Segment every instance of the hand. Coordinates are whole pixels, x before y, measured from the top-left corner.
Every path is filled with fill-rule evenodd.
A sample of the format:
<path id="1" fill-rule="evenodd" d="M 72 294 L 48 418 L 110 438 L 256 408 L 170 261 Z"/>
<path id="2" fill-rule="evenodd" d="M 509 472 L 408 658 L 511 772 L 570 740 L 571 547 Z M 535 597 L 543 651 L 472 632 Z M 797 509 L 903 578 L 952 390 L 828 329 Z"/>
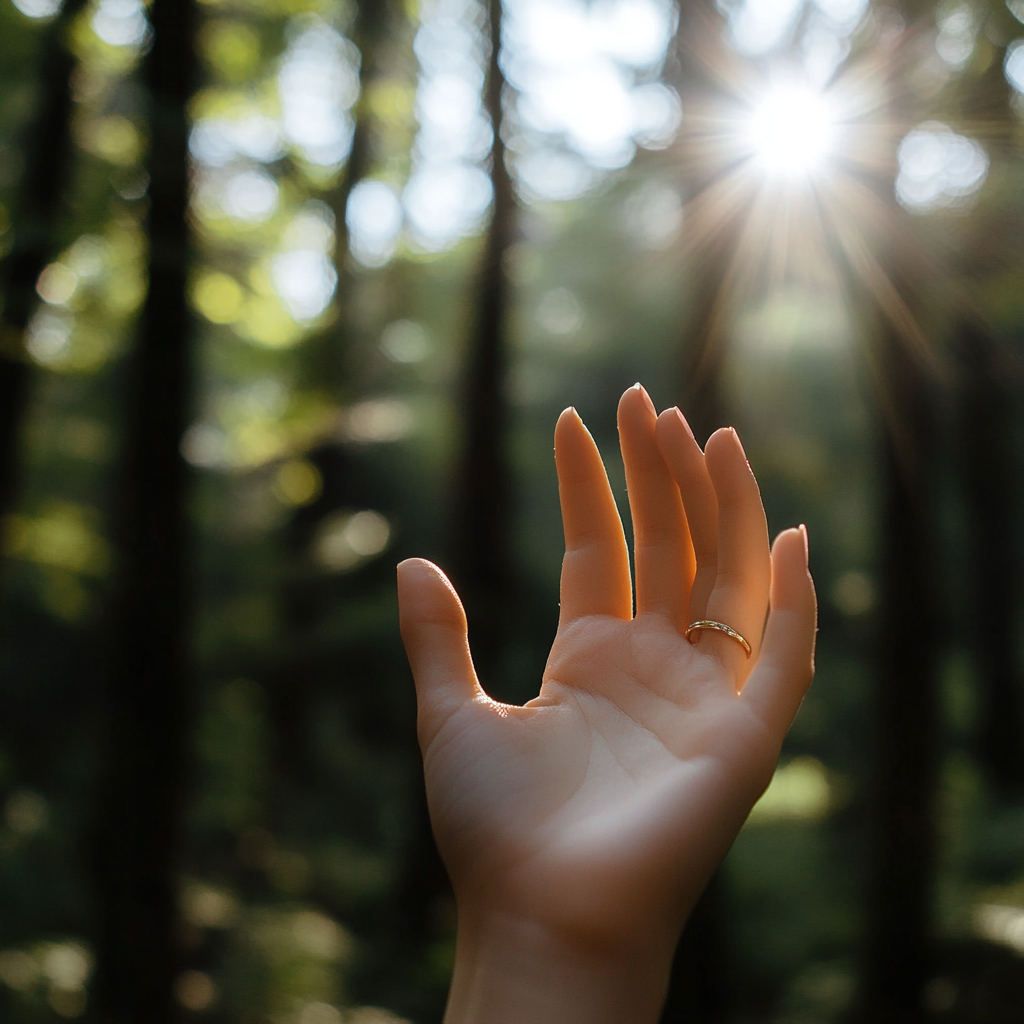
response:
<path id="1" fill-rule="evenodd" d="M 417 686 L 420 735 L 433 828 L 456 893 L 459 927 L 455 977 L 446 1022 L 622 1022 L 655 1020 L 664 995 L 672 953 L 684 919 L 773 773 L 780 745 L 813 674 L 815 602 L 804 529 L 783 531 L 770 554 L 760 494 L 734 430 L 718 430 L 701 453 L 678 409 L 657 413 L 639 384 L 619 402 L 619 429 L 635 535 L 636 615 L 623 530 L 599 452 L 575 410 L 565 410 L 556 426 L 555 449 L 566 546 L 562 572 L 560 621 L 538 696 L 521 707 L 495 703 L 481 688 L 472 665 L 462 604 L 439 568 L 414 559 L 398 566 L 402 632 Z M 727 623 L 748 639 L 752 653 L 721 632 L 704 630 L 694 645 L 682 637 L 688 624 L 702 618 Z"/>

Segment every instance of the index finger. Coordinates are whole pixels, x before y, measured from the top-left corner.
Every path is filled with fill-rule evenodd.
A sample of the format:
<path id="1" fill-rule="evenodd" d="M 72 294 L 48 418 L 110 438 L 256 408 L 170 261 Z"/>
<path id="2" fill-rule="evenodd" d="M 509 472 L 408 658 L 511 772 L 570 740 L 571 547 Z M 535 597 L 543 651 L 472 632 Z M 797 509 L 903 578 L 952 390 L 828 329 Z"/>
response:
<path id="1" fill-rule="evenodd" d="M 559 627 L 585 615 L 610 615 L 627 621 L 632 618 L 632 588 L 627 550 L 622 525 L 601 457 L 591 435 L 574 409 L 566 409 L 559 418 L 555 432 L 555 454 L 566 549 L 561 574 L 561 601 Z"/>

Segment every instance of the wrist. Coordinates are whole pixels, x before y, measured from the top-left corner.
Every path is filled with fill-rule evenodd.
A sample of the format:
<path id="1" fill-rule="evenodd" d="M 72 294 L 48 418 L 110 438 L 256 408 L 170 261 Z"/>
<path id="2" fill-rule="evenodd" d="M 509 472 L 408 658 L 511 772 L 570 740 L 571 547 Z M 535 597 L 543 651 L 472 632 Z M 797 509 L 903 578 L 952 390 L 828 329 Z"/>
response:
<path id="1" fill-rule="evenodd" d="M 483 914 L 459 912 L 455 967 L 444 1024 L 584 1024 L 655 1024 L 666 993 L 674 946 L 674 936 L 663 936 L 639 943 L 590 942 L 582 938 L 566 935 L 545 924 L 495 912 Z"/>

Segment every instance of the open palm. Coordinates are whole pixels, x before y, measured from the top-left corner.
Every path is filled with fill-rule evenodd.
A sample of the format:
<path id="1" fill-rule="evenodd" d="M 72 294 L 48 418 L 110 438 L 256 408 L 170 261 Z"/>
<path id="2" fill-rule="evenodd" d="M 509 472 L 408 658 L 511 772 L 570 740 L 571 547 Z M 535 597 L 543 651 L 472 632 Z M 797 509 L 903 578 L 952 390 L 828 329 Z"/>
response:
<path id="1" fill-rule="evenodd" d="M 771 776 L 782 740 L 812 675 L 815 605 L 803 531 L 786 530 L 769 553 L 765 520 L 756 484 L 734 431 L 718 431 L 702 454 L 677 409 L 658 416 L 640 386 L 627 391 L 619 405 L 619 427 L 635 536 L 636 615 L 626 542 L 599 452 L 574 410 L 563 412 L 556 428 L 556 455 L 566 543 L 562 575 L 560 623 L 538 696 L 522 707 L 493 702 L 481 688 L 472 667 L 462 606 L 440 569 L 419 559 L 400 566 L 401 627 L 417 684 L 420 734 L 432 822 L 460 904 L 479 906 L 590 942 L 628 946 L 655 932 L 671 939 Z M 684 639 L 687 624 L 703 618 L 727 623 L 751 642 L 750 658 L 737 640 L 709 629 Z"/>

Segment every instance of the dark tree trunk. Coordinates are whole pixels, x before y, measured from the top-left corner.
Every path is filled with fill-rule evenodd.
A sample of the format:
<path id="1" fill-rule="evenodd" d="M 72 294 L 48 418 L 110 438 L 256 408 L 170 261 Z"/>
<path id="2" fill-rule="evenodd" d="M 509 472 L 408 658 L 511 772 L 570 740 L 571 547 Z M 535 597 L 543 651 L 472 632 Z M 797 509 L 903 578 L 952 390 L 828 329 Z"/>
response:
<path id="1" fill-rule="evenodd" d="M 700 266 L 693 271 L 691 284 L 692 304 L 681 347 L 683 362 L 683 403 L 681 407 L 699 442 L 703 445 L 714 431 L 727 423 L 722 384 L 722 376 L 728 331 L 732 325 L 727 312 L 735 306 L 736 295 L 730 285 L 730 271 L 739 234 L 736 224 L 722 226 L 719 239 L 701 255 Z"/>
<path id="2" fill-rule="evenodd" d="M 873 770 L 869 795 L 870 823 L 865 922 L 854 1019 L 865 1024 L 917 1024 L 926 1018 L 922 992 L 933 967 L 935 870 L 937 841 L 934 804 L 940 759 L 939 667 L 943 637 L 935 480 L 938 444 L 936 371 L 929 340 L 916 319 L 937 279 L 928 251 L 917 243 L 910 217 L 896 203 L 892 178 L 880 175 L 867 180 L 884 210 L 884 229 L 868 240 L 873 253 L 848 251 L 848 272 L 858 291 L 855 298 L 873 313 L 873 332 L 866 349 L 881 432 L 878 463 L 881 504 L 880 543 L 878 554 L 879 598 L 875 630 Z M 920 101 L 905 79 L 917 62 L 916 29 L 934 17 L 934 6 L 921 0 L 903 0 L 895 5 L 908 28 L 889 52 L 887 121 L 893 140 L 921 118 Z M 832 236 L 840 246 L 849 240 L 838 228 Z"/>
<path id="3" fill-rule="evenodd" d="M 1021 373 L 1018 359 L 994 336 L 969 298 L 956 316 L 954 345 L 957 373 L 957 412 L 959 475 L 966 508 L 970 598 L 964 635 L 977 671 L 980 720 L 975 742 L 977 759 L 994 791 L 1004 800 L 1024 796 L 1024 685 L 1018 653 L 1020 552 L 1016 526 L 1020 505 L 1018 483 L 1020 460 L 1014 446 L 1015 409 L 1021 398 Z M 968 289 L 1006 267 L 1019 253 L 1020 223 L 1008 215 L 1005 202 L 982 208 L 968 223 L 953 271 Z M 988 145 L 995 161 L 1004 160 L 1013 152 L 1011 141 L 1018 122 L 1010 102 L 1015 93 L 1003 70 L 1003 62 L 997 58 L 975 78 L 961 102 L 962 123 L 988 124 Z"/>
<path id="4" fill-rule="evenodd" d="M 371 171 L 375 160 L 374 118 L 371 99 L 374 85 L 383 76 L 382 57 L 390 32 L 401 17 L 393 0 L 358 0 L 352 38 L 360 52 L 360 94 L 354 110 L 355 121 L 351 148 L 339 181 L 328 197 L 335 219 L 335 261 L 338 278 L 333 304 L 337 319 L 324 337 L 320 339 L 313 363 L 319 365 L 336 394 L 344 395 L 347 361 L 350 357 L 353 334 L 351 326 L 351 310 L 357 276 L 349 255 L 349 233 L 346 218 L 348 203 L 353 190 Z"/>
<path id="5" fill-rule="evenodd" d="M 734 272 L 746 208 L 734 205 L 727 211 L 708 199 L 730 168 L 720 149 L 721 116 L 730 99 L 723 79 L 734 57 L 729 53 L 722 14 L 714 0 L 701 0 L 695 3 L 679 3 L 679 20 L 667 77 L 678 89 L 685 109 L 694 112 L 688 127 L 684 122 L 678 147 L 682 176 L 687 192 L 690 281 L 690 303 L 680 342 L 682 409 L 701 444 L 725 421 L 721 379 L 731 313 L 736 301 Z"/>
<path id="6" fill-rule="evenodd" d="M 505 81 L 500 65 L 502 6 L 500 0 L 487 0 L 490 55 L 483 101 L 493 129 L 490 171 L 493 193 L 493 209 L 476 286 L 476 309 L 467 351 L 461 414 L 463 448 L 457 481 L 453 554 L 454 574 L 467 605 L 474 654 L 483 677 L 498 670 L 512 608 L 512 579 L 510 543 L 512 489 L 507 448 L 508 416 L 506 381 L 508 360 L 507 317 L 510 283 L 505 271 L 506 258 L 516 231 L 517 207 L 502 136 Z"/>
<path id="7" fill-rule="evenodd" d="M 936 433 L 932 371 L 905 338 L 887 324 L 878 331 L 875 363 L 885 416 L 880 465 L 882 476 L 882 517 L 879 562 L 880 592 L 875 676 L 876 742 L 872 807 L 873 853 L 868 881 L 867 919 L 858 1018 L 872 1024 L 909 1024 L 923 1020 L 922 990 L 927 980 L 932 953 L 935 849 L 934 797 L 938 759 L 938 664 L 940 639 L 933 486 Z"/>
<path id="8" fill-rule="evenodd" d="M 1015 527 L 1018 517 L 1016 477 L 1018 461 L 1013 452 L 1014 393 L 1011 373 L 997 341 L 977 317 L 963 316 L 958 323 L 956 340 L 960 471 L 968 519 L 967 540 L 970 604 L 966 634 L 979 675 L 980 719 L 977 741 L 977 756 L 995 790 L 1004 797 L 1018 796 L 1024 788 L 1024 692 L 1017 657 L 1017 633 L 1020 592 L 1018 584 L 1019 558 Z"/>
<path id="9" fill-rule="evenodd" d="M 0 523 L 13 504 L 16 488 L 19 427 L 25 405 L 29 375 L 23 335 L 37 300 L 35 286 L 40 273 L 55 254 L 64 193 L 69 185 L 73 163 L 73 148 L 69 128 L 72 106 L 70 79 L 77 62 L 65 45 L 69 26 L 85 5 L 85 0 L 66 0 L 60 13 L 46 31 L 40 62 L 40 98 L 37 115 L 25 141 L 23 176 L 14 213 L 14 245 L 3 266 L 4 305 L 0 341 Z"/>
<path id="10" fill-rule="evenodd" d="M 672 967 L 669 989 L 660 1020 L 661 1024 L 716 1024 L 727 1019 L 730 1002 L 728 995 L 728 960 L 726 943 L 727 909 L 724 878 L 720 869 L 712 878 L 691 914 L 678 944 Z"/>
<path id="11" fill-rule="evenodd" d="M 870 310 L 864 354 L 879 425 L 878 480 L 880 492 L 879 597 L 873 644 L 873 762 L 868 791 L 869 847 L 865 885 L 865 917 L 856 999 L 849 1018 L 861 1024 L 917 1024 L 926 1018 L 922 997 L 933 959 L 933 902 L 937 838 L 933 808 L 940 760 L 939 665 L 943 637 L 935 482 L 938 445 L 937 372 L 928 339 L 915 319 L 924 293 L 922 254 L 916 250 L 912 224 L 893 199 L 890 181 L 874 181 L 879 202 L 887 205 L 885 231 L 871 243 L 886 258 L 874 263 L 862 249 L 847 247 L 842 229 L 831 225 L 833 255 L 848 277 L 850 307 Z"/>
<path id="12" fill-rule="evenodd" d="M 192 321 L 185 298 L 189 257 L 187 104 L 193 89 L 196 10 L 193 0 L 156 0 L 150 9 L 155 41 L 144 68 L 151 104 L 149 288 L 131 361 L 119 506 L 119 577 L 114 609 L 114 653 L 110 695 L 109 747 L 101 793 L 96 868 L 99 925 L 94 1009 L 99 1020 L 113 1024 L 167 1024 L 178 1017 L 172 990 L 177 968 L 177 880 L 181 842 L 185 725 L 188 706 L 186 612 L 188 550 L 185 523 L 186 469 L 178 448 L 188 415 Z"/>
<path id="13" fill-rule="evenodd" d="M 360 52 L 360 95 L 356 106 L 353 142 L 339 182 L 328 197 L 335 215 L 337 287 L 334 303 L 339 319 L 326 334 L 318 338 L 310 363 L 337 395 L 343 393 L 345 381 L 344 367 L 350 341 L 348 318 L 352 296 L 353 274 L 348 264 L 348 234 L 344 216 L 353 187 L 366 176 L 373 162 L 373 117 L 368 95 L 381 72 L 381 51 L 391 25 L 393 0 L 359 0 L 352 37 Z M 297 657 L 289 657 L 267 675 L 271 697 L 271 719 L 276 736 L 277 810 L 284 812 L 293 805 L 293 788 L 305 785 L 310 771 L 305 740 L 312 678 L 317 670 L 316 662 L 303 652 L 301 636 L 322 609 L 318 589 L 308 578 L 285 578 L 280 591 L 283 625 L 291 637 Z M 330 456 L 316 458 L 324 475 L 324 495 L 314 506 L 297 513 L 293 521 L 292 544 L 307 545 L 310 515 L 322 516 L 345 504 L 348 464 L 335 448 Z M 285 813 L 274 813 L 279 824 Z"/>
<path id="14" fill-rule="evenodd" d="M 387 38 L 393 15 L 392 7 L 394 0 L 359 0 L 352 37 L 360 52 L 360 94 L 355 109 L 355 123 L 351 148 L 342 176 L 329 198 L 336 220 L 336 254 L 339 276 L 343 274 L 348 246 L 348 232 L 345 218 L 349 198 L 353 189 L 367 174 L 373 163 L 373 116 L 371 108 L 371 95 L 373 87 L 382 74 L 381 59 L 383 44 Z M 339 305 L 345 297 L 339 287 Z"/>

